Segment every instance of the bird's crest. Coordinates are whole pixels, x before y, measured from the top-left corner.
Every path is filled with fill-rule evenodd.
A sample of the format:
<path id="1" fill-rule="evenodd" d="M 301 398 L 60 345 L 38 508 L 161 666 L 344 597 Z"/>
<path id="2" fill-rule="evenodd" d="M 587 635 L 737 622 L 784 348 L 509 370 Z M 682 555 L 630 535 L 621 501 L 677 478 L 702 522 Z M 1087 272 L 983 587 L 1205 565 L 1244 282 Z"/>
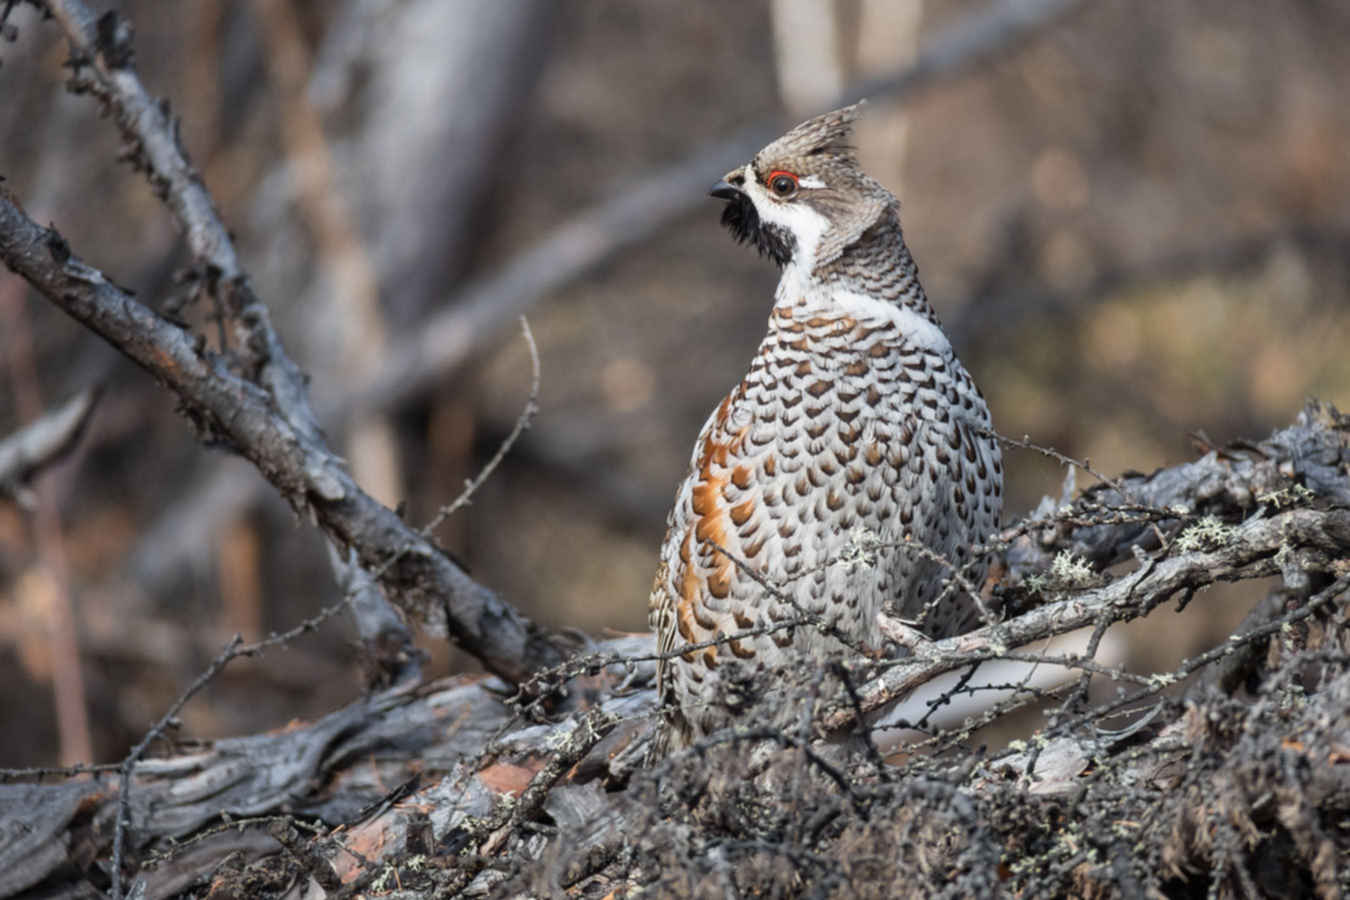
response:
<path id="1" fill-rule="evenodd" d="M 761 150 L 755 157 L 756 168 L 768 172 L 767 166 L 786 167 L 794 171 L 808 171 L 841 166 L 856 170 L 858 164 L 853 143 L 853 124 L 860 114 L 865 101 L 860 102 L 816 116 L 799 124 Z"/>

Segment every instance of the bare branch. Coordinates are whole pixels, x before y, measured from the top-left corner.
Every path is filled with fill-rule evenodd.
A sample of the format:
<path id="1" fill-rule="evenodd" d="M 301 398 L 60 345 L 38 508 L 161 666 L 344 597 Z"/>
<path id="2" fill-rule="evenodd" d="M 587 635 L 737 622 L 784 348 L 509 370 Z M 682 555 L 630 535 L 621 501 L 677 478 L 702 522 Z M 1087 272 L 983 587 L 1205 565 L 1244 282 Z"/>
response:
<path id="1" fill-rule="evenodd" d="M 1094 624 L 1101 611 L 1110 610 L 1118 622 L 1142 616 L 1180 590 L 1201 588 L 1219 581 L 1279 574 L 1281 567 L 1275 556 L 1304 549 L 1323 554 L 1324 561 L 1350 555 L 1350 511 L 1297 509 L 1268 518 L 1257 517 L 1233 529 L 1230 541 L 1220 548 L 1187 553 L 1146 565 L 1098 589 L 1079 592 L 1015 618 L 962 635 L 933 643 L 931 656 L 896 662 L 881 676 L 859 689 L 863 711 L 873 711 L 901 698 L 931 678 L 978 660 L 1003 656 L 1008 649 Z M 827 729 L 847 728 L 853 712 L 843 709 L 825 718 Z"/>
<path id="2" fill-rule="evenodd" d="M 144 169 L 161 199 L 169 206 L 183 227 L 194 256 L 214 268 L 222 280 L 233 281 L 244 277 L 233 243 L 196 169 L 190 164 L 178 142 L 176 123 L 163 105 L 146 92 L 134 70 L 133 32 L 130 23 L 113 11 L 97 18 L 80 0 L 50 0 L 46 5 L 70 41 L 74 65 L 73 88 L 91 91 L 116 114 L 118 126 L 131 144 L 128 150 L 135 164 Z"/>
<path id="3" fill-rule="evenodd" d="M 173 390 L 198 429 L 248 458 L 296 509 L 312 517 L 341 546 L 356 547 L 363 565 L 381 570 L 381 582 L 405 608 L 433 627 L 443 628 L 494 672 L 518 681 L 536 666 L 556 664 L 562 653 L 541 629 L 471 579 L 426 538 L 359 489 L 340 460 L 320 439 L 281 417 L 266 393 L 234 372 L 226 360 L 183 329 L 137 301 L 73 255 L 60 235 L 31 221 L 6 192 L 0 190 L 0 258 L 57 305 L 119 349 Z"/>
<path id="4" fill-rule="evenodd" d="M 1098 569 L 1135 557 L 1135 546 L 1149 552 L 1160 547 L 1157 525 L 1173 531 L 1183 522 L 1210 516 L 1229 523 L 1264 509 L 1280 509 L 1310 496 L 1322 496 L 1339 506 L 1350 507 L 1350 490 L 1342 475 L 1350 450 L 1350 420 L 1329 404 L 1310 401 L 1292 426 L 1277 431 L 1264 440 L 1213 449 L 1199 459 L 1148 474 L 1129 473 L 1088 489 L 1065 510 L 1055 499 L 1046 498 L 1026 519 L 1003 532 L 1000 539 L 1011 544 L 1006 554 L 1012 572 L 1046 569 L 1057 552 L 1067 552 L 1081 557 Z"/>
<path id="5" fill-rule="evenodd" d="M 523 336 L 526 342 L 531 362 L 531 384 L 528 398 L 511 431 L 475 478 L 467 482 L 463 491 L 448 505 L 441 508 L 431 522 L 423 529 L 424 533 L 431 533 L 442 523 L 471 502 L 472 497 L 492 475 L 531 423 L 538 412 L 538 396 L 541 372 L 538 349 L 526 318 L 522 314 L 520 321 Z"/>
<path id="6" fill-rule="evenodd" d="M 60 460 L 74 447 L 91 417 L 99 396 L 97 388 L 83 391 L 58 408 L 47 413 L 40 418 L 0 441 L 0 493 L 8 493 L 21 500 L 23 485 L 44 468 Z"/>
<path id="7" fill-rule="evenodd" d="M 162 737 L 189 700 L 212 680 L 221 669 L 237 656 L 236 650 L 243 642 L 241 636 L 235 635 L 223 650 L 180 696 L 132 749 L 121 764 L 112 853 L 111 894 L 114 900 L 122 900 L 121 882 L 122 858 L 127 825 L 127 811 L 130 794 L 132 774 L 138 761 L 152 742 Z"/>

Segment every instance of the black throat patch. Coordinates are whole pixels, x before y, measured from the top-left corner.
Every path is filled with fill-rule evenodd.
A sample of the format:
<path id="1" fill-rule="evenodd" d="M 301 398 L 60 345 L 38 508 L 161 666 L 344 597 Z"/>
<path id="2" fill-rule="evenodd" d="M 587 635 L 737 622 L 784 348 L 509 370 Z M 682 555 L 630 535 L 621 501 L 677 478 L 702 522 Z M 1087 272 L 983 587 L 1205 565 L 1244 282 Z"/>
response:
<path id="1" fill-rule="evenodd" d="M 782 228 L 762 222 L 750 198 L 740 192 L 734 199 L 727 201 L 721 217 L 721 223 L 728 228 L 739 243 L 751 243 L 761 255 L 769 257 L 781 268 L 791 261 L 795 247 L 795 239 Z"/>

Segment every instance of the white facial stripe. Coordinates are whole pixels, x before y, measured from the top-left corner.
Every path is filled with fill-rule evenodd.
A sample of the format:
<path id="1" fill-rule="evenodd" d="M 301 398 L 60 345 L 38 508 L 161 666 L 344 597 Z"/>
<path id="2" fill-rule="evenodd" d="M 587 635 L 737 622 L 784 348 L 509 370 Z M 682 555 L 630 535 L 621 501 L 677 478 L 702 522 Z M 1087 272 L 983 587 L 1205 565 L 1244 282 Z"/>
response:
<path id="1" fill-rule="evenodd" d="M 834 308 L 841 309 L 861 321 L 883 321 L 893 323 L 904 337 L 907 345 L 944 355 L 951 352 L 950 342 L 940 328 L 923 315 L 909 308 L 850 291 L 832 291 L 831 296 Z"/>
<path id="2" fill-rule="evenodd" d="M 796 239 L 790 267 L 808 274 L 814 267 L 814 262 L 821 238 L 829 224 L 823 216 L 804 204 L 779 201 L 770 196 L 766 189 L 756 180 L 752 169 L 749 165 L 744 169 L 746 181 L 744 188 L 754 204 L 762 222 L 782 227 Z"/>
<path id="3" fill-rule="evenodd" d="M 816 175 L 812 175 L 799 179 L 798 184 L 800 188 L 818 189 L 825 188 L 826 184 Z"/>

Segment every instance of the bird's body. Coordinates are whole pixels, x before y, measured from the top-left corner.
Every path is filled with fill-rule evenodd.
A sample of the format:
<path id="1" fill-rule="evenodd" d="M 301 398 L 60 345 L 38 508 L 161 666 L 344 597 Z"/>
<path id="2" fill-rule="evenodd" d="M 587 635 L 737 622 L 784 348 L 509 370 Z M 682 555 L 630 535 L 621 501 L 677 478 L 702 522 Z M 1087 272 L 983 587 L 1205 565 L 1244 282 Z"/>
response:
<path id="1" fill-rule="evenodd" d="M 923 292 L 901 233 L 895 197 L 859 170 L 846 142 L 856 106 L 805 122 L 766 148 L 713 192 L 730 201 L 723 222 L 784 266 L 766 336 L 746 375 L 705 423 L 670 515 L 649 609 L 662 655 L 657 677 L 673 748 L 732 723 L 721 670 L 733 667 L 776 675 L 803 661 L 877 646 L 877 613 L 883 609 L 916 620 L 930 636 L 956 633 L 974 622 L 974 599 L 947 584 L 951 566 L 962 568 L 966 584 L 981 582 L 985 568 L 971 553 L 998 525 L 1003 473 L 986 403 L 954 352 Z M 680 653 L 680 647 L 717 642 Z"/>

